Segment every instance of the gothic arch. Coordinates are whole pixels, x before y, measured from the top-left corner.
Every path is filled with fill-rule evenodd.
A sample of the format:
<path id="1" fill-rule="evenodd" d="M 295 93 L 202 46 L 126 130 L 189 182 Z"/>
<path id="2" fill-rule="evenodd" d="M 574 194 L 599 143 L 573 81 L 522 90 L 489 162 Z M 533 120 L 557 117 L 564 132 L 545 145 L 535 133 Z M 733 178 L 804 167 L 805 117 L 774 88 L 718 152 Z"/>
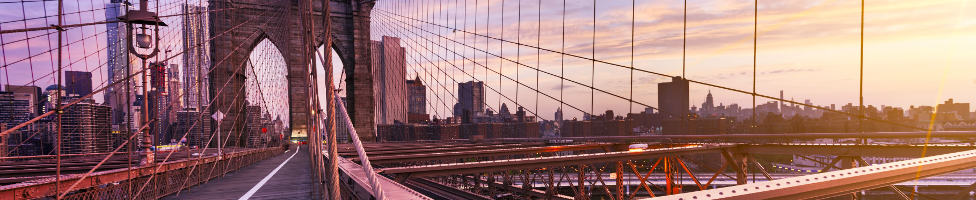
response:
<path id="1" fill-rule="evenodd" d="M 284 55 L 287 72 L 291 137 L 303 137 L 309 132 L 310 100 L 309 95 L 315 86 L 309 79 L 311 59 L 305 59 L 304 52 L 315 49 L 306 49 L 306 31 L 303 27 L 301 11 L 305 5 L 295 0 L 268 1 L 260 0 L 209 0 L 209 10 L 234 10 L 230 12 L 213 12 L 209 18 L 211 36 L 222 34 L 211 42 L 211 59 L 213 64 L 210 75 L 211 85 L 210 96 L 215 99 L 209 112 L 223 112 L 226 116 L 220 127 L 222 133 L 231 135 L 227 141 L 229 145 L 243 146 L 240 133 L 245 130 L 243 124 L 246 113 L 241 113 L 245 95 L 237 94 L 245 84 L 245 73 L 239 69 L 243 67 L 252 49 L 266 37 Z M 355 92 L 348 97 L 350 114 L 356 129 L 365 140 L 372 140 L 374 135 L 373 114 L 373 97 L 372 90 L 357 90 L 353 88 L 372 88 L 372 82 L 369 49 L 369 17 L 374 1 L 364 0 L 330 0 L 331 27 L 333 40 L 347 74 L 348 89 Z M 317 33 L 312 33 L 317 37 L 322 36 L 321 1 L 314 1 L 314 21 Z M 231 89 L 224 91 L 215 91 L 225 84 Z M 314 38 L 314 43 L 321 44 L 322 38 Z"/>

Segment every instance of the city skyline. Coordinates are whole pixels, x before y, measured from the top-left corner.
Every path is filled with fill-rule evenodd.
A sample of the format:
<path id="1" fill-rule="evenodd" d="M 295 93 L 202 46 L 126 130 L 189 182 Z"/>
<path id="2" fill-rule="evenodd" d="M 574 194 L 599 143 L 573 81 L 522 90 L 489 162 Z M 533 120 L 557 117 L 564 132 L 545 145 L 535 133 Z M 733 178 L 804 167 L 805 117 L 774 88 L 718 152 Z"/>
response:
<path id="1" fill-rule="evenodd" d="M 976 45 L 976 41 L 963 37 L 976 32 L 976 26 L 971 13 L 962 12 L 973 5 L 957 0 L 914 2 L 890 1 L 870 2 L 878 5 L 868 7 L 866 22 L 868 40 L 865 44 L 865 104 L 904 107 L 915 105 L 933 105 L 947 98 L 976 103 L 976 96 L 969 95 L 976 86 L 976 79 L 965 75 L 976 62 L 957 53 L 941 54 L 942 50 L 964 51 L 963 47 Z M 853 2 L 821 1 L 817 2 L 775 4 L 761 1 L 759 7 L 758 73 L 757 89 L 760 94 L 775 95 L 780 90 L 787 90 L 794 99 L 813 99 L 824 104 L 844 104 L 857 101 L 857 88 L 837 87 L 857 82 L 856 40 L 856 6 Z M 747 53 L 751 46 L 751 1 L 702 1 L 689 3 L 688 52 L 687 69 L 694 69 L 686 75 L 690 79 L 731 86 L 748 90 L 751 78 L 751 56 Z M 652 10 L 656 12 L 639 12 L 637 19 L 635 63 L 638 68 L 680 76 L 680 9 L 682 5 L 677 1 L 638 2 L 637 10 Z M 630 2 L 609 2 L 596 7 L 598 24 L 596 58 L 629 66 L 629 49 L 615 46 L 630 44 L 629 38 L 611 34 L 629 32 Z M 567 17 L 567 52 L 588 57 L 591 10 L 581 9 L 593 6 L 588 2 L 569 2 L 566 8 L 572 12 Z M 544 36 L 540 43 L 544 48 L 559 49 L 561 24 L 547 22 L 561 19 L 560 9 L 545 8 L 542 14 Z M 634 99 L 649 105 L 657 105 L 653 84 L 666 81 L 668 77 L 657 77 L 637 72 L 634 78 Z M 718 100 L 751 108 L 751 96 L 692 84 L 690 90 L 691 96 L 701 96 L 711 89 Z M 29 71 L 11 70 L 9 83 L 13 85 L 49 86 L 55 80 L 50 77 L 33 82 Z M 597 93 L 595 111 L 612 109 L 622 113 L 631 107 L 627 101 Z M 589 72 L 590 63 L 580 59 L 566 59 L 568 78 L 587 83 L 589 77 L 572 77 L 575 72 Z M 536 23 L 523 19 L 520 39 L 534 45 Z M 558 93 L 559 79 L 542 77 L 539 90 L 552 94 Z M 517 25 L 501 26 L 502 18 L 494 14 L 490 27 L 505 27 L 505 39 L 514 40 Z M 29 63 L 41 65 L 50 63 L 50 56 L 38 56 L 30 60 L 9 65 L 15 69 L 26 69 Z M 163 46 L 182 50 L 181 33 L 166 34 Z M 597 73 L 596 87 L 628 83 L 626 79 L 617 79 Z M 554 71 L 561 60 L 558 56 L 543 53 L 543 70 Z M 65 2 L 66 10 L 110 6 L 105 4 L 90 5 L 86 2 Z M 103 85 L 108 77 L 105 67 L 93 73 L 93 86 Z M 535 17 L 535 2 L 523 2 L 523 18 Z M 113 51 L 98 51 L 73 48 L 66 52 L 74 54 L 106 54 Z M 586 87 L 566 83 L 566 91 L 570 93 L 589 93 Z M 82 40 L 94 47 L 106 39 L 107 35 L 102 34 Z M 520 51 L 524 60 L 534 61 L 534 49 L 523 46 Z M 5 50 L 11 56 L 26 54 L 24 46 L 11 46 Z M 602 65 L 596 67 L 612 73 L 629 73 L 629 70 Z M 497 107 L 498 95 L 487 91 L 489 107 Z M 505 44 L 504 56 L 514 58 L 515 45 Z M 570 104 L 583 108 L 589 108 L 589 101 L 570 99 Z M 507 63 L 502 67 L 505 74 L 514 77 L 514 64 Z M 539 113 L 553 113 L 557 106 L 547 106 L 539 109 Z M 516 21 L 515 12 L 505 12 L 504 21 Z M 500 11 L 501 1 L 489 1 L 493 11 Z M 96 63 L 97 59 L 89 59 L 66 67 Z M 51 69 L 35 69 L 33 78 L 41 76 Z M 506 2 L 506 10 L 517 10 L 517 2 Z M 564 109 L 566 116 L 582 116 L 578 111 Z M 795 81 L 799 77 L 824 77 L 820 80 Z M 490 85 L 497 85 L 497 78 L 480 78 Z M 466 30 L 473 31 L 474 18 L 468 18 Z M 487 47 L 492 52 L 498 52 L 497 40 Z M 87 32 L 102 31 L 106 27 L 86 27 Z M 488 66 L 497 68 L 498 59 L 489 58 Z M 533 111 L 534 102 L 518 102 Z M 627 94 L 628 90 L 614 89 L 613 94 Z M 482 2 L 479 12 L 485 13 L 488 3 Z M 69 30 L 66 35 L 80 35 L 80 30 Z M 493 30 L 488 35 L 502 36 L 500 30 Z M 502 84 L 507 88 L 514 88 L 512 83 L 506 80 Z M 170 26 L 182 26 L 182 20 L 175 20 Z M 96 102 L 104 102 L 104 95 L 96 95 Z M 520 67 L 524 73 L 535 75 L 534 71 Z M 20 5 L 0 5 L 18 10 Z M 95 14 L 96 21 L 109 15 Z M 45 12 L 43 9 L 32 9 L 29 13 Z M 692 99 L 691 105 L 701 104 L 700 100 Z M 408 77 L 419 75 L 408 69 Z M 35 38 L 36 43 L 44 43 L 44 38 Z M 37 25 L 37 20 L 28 22 L 28 26 Z M 908 10 L 920 10 L 924 13 L 904 12 Z M 925 20 L 914 20 L 918 16 L 927 16 Z M 524 79 L 530 85 L 534 85 L 532 79 Z M 415 64 L 415 60 L 408 57 L 408 63 Z M 895 91 L 888 85 L 899 85 Z M 474 5 L 469 5 L 469 11 L 474 12 Z M 808 48 L 795 46 L 808 43 Z M 181 54 L 173 59 L 184 60 Z"/>
<path id="2" fill-rule="evenodd" d="M 948 98 L 971 102 L 976 101 L 971 92 L 976 86 L 976 80 L 969 75 L 976 60 L 952 52 L 963 52 L 976 41 L 964 36 L 976 32 L 976 24 L 964 9 L 972 6 L 963 1 L 927 1 L 923 3 L 903 1 L 869 2 L 866 12 L 865 71 L 864 94 L 865 104 L 907 107 L 914 105 L 934 105 Z M 757 64 L 757 93 L 776 97 L 780 90 L 786 90 L 788 99 L 812 99 L 822 105 L 856 103 L 858 98 L 858 78 L 858 6 L 856 2 L 832 1 L 777 3 L 759 1 Z M 752 1 L 688 1 L 687 78 L 747 91 L 751 91 L 752 75 Z M 535 68 L 537 33 L 537 2 L 522 2 L 522 20 L 517 19 L 518 2 L 506 1 L 502 10 L 501 1 L 482 1 L 477 8 L 469 1 L 467 14 L 492 12 L 489 27 L 493 29 L 486 33 L 484 14 L 477 21 L 481 29 L 474 29 L 475 18 L 469 17 L 456 23 L 467 31 L 526 44 L 518 50 L 514 44 L 481 38 L 458 32 L 452 34 L 441 32 L 445 37 L 468 41 L 493 54 L 485 58 L 485 53 L 468 51 L 459 53 L 497 71 L 500 62 L 507 77 L 515 78 L 515 65 L 510 61 L 501 61 L 493 55 L 502 55 L 513 61 L 521 50 L 521 63 Z M 681 76 L 681 1 L 638 2 L 635 56 L 635 66 L 640 69 L 676 76 Z M 630 2 L 603 2 L 597 6 L 596 58 L 625 66 L 630 66 Z M 567 2 L 566 33 L 566 53 L 584 57 L 591 57 L 592 2 Z M 627 98 L 628 88 L 611 86 L 628 85 L 629 68 L 596 63 L 595 86 Z M 542 8 L 542 35 L 540 45 L 544 48 L 560 51 L 562 13 L 559 6 Z M 650 105 L 657 105 L 655 85 L 670 78 L 634 72 L 634 96 L 636 101 Z M 691 96 L 704 96 L 710 89 L 716 96 L 716 100 L 751 108 L 751 96 L 693 83 L 690 89 Z M 591 63 L 587 60 L 566 56 L 565 73 L 567 78 L 586 84 L 590 82 Z M 595 114 L 607 109 L 626 112 L 630 104 L 625 100 L 596 92 Z M 437 55 L 427 53 L 422 56 L 406 59 L 413 65 L 439 65 L 462 82 L 474 80 L 444 62 L 426 63 L 428 59 L 437 60 Z M 463 9 L 432 10 L 432 23 L 454 26 L 454 20 L 464 16 Z M 559 75 L 560 55 L 542 51 L 541 69 Z M 487 103 L 497 108 L 499 100 L 512 104 L 508 98 L 514 98 L 514 82 L 503 78 L 507 99 L 489 91 Z M 542 73 L 539 90 L 558 98 L 560 80 Z M 479 66 L 475 78 L 497 88 L 499 76 L 492 72 L 485 78 L 484 69 Z M 522 82 L 534 88 L 535 71 L 519 65 Z M 589 88 L 566 81 L 565 94 L 590 94 Z M 589 112 L 589 98 L 575 98 L 566 102 Z M 523 86 L 527 100 L 518 102 L 531 110 L 534 106 L 534 92 Z M 581 112 L 564 107 L 565 116 L 581 116 Z M 543 106 L 538 113 L 553 113 L 558 106 Z M 400 9 L 431 9 L 417 5 L 398 5 Z M 544 96 L 540 100 L 552 105 L 559 103 Z M 375 28 L 379 34 L 394 34 L 382 28 Z M 467 61 L 465 70 L 470 73 L 474 65 Z M 693 98 L 691 105 L 701 104 L 702 100 Z M 415 52 L 426 53 L 420 44 Z M 639 105 L 634 105 L 634 112 L 644 108 Z M 759 97 L 756 102 L 773 101 Z M 925 16 L 927 20 L 918 20 L 918 16 Z M 427 40 L 417 38 L 421 44 Z M 444 8 L 454 8 L 449 3 Z"/>

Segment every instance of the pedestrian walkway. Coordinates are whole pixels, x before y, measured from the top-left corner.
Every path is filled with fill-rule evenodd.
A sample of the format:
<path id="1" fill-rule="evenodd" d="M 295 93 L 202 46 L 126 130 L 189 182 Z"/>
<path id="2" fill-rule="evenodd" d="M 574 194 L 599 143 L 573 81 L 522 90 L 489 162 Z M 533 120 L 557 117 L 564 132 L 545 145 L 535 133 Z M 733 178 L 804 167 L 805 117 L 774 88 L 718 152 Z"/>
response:
<path id="1" fill-rule="evenodd" d="M 295 147 L 280 155 L 254 164 L 181 192 L 179 196 L 173 195 L 168 196 L 162 199 L 179 199 L 220 200 L 243 199 L 313 199 L 312 190 L 314 181 L 311 175 L 309 154 L 308 156 L 307 146 Z"/>

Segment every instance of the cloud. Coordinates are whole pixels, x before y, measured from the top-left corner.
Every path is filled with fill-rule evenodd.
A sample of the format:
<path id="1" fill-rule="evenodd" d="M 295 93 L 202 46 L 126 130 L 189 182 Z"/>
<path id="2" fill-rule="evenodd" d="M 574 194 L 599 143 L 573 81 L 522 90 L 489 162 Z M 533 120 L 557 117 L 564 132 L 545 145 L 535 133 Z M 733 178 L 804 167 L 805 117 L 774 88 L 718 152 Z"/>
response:
<path id="1" fill-rule="evenodd" d="M 558 85 L 551 87 L 551 91 L 552 90 L 569 89 L 577 86 L 574 85 L 576 84 L 569 83 L 571 84 L 563 84 L 562 86 Z"/>
<path id="2" fill-rule="evenodd" d="M 771 75 L 784 74 L 791 73 L 808 72 L 812 72 L 819 71 L 819 69 L 809 68 L 788 68 L 784 69 L 778 69 L 760 72 L 761 75 Z"/>

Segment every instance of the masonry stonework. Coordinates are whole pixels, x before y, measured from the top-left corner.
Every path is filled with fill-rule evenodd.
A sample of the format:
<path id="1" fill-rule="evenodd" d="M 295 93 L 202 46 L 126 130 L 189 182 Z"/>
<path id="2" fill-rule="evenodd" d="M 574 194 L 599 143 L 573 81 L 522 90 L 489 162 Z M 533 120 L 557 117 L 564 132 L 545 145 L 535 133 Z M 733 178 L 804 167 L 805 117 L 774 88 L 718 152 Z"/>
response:
<path id="1" fill-rule="evenodd" d="M 284 56 L 287 72 L 291 135 L 295 137 L 307 136 L 309 129 L 311 107 L 309 101 L 309 95 L 316 85 L 309 80 L 311 58 L 307 57 L 309 49 L 305 44 L 308 27 L 304 27 L 302 11 L 307 9 L 304 1 L 223 0 L 222 0 L 210 0 L 209 10 L 234 10 L 229 12 L 225 11 L 213 12 L 209 18 L 212 40 L 210 44 L 212 65 L 210 72 L 210 96 L 214 98 L 209 110 L 212 114 L 217 111 L 223 112 L 226 116 L 220 124 L 219 130 L 226 140 L 228 146 L 245 146 L 246 141 L 240 133 L 245 132 L 245 74 L 244 68 L 249 55 L 255 46 L 264 39 L 268 39 Z M 374 1 L 362 0 L 329 0 L 332 25 L 333 48 L 338 54 L 347 74 L 348 110 L 357 131 L 363 140 L 374 141 L 375 129 L 373 111 L 373 95 L 372 88 L 369 20 Z M 310 19 L 315 26 L 315 47 L 321 46 L 323 42 L 322 36 L 323 26 L 321 1 L 313 1 L 313 14 Z"/>

